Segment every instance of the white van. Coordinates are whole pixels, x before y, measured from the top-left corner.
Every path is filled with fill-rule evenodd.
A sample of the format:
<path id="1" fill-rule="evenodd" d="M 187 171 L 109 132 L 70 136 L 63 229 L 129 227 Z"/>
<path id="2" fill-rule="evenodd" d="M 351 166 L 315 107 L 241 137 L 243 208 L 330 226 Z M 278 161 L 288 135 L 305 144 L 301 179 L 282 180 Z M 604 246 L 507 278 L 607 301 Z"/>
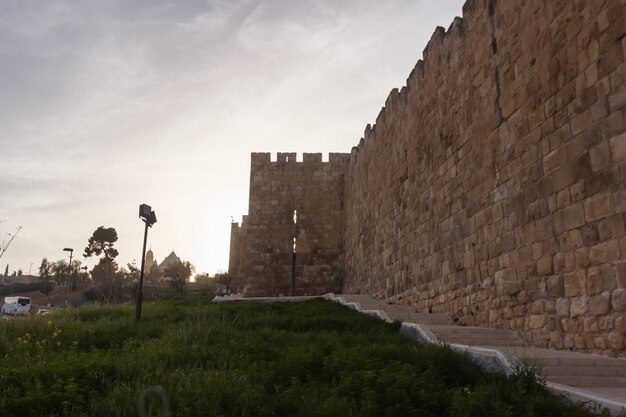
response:
<path id="1" fill-rule="evenodd" d="M 4 297 L 4 303 L 1 309 L 1 313 L 9 315 L 24 314 L 28 314 L 31 309 L 31 300 L 29 297 L 19 296 L 13 297 Z"/>

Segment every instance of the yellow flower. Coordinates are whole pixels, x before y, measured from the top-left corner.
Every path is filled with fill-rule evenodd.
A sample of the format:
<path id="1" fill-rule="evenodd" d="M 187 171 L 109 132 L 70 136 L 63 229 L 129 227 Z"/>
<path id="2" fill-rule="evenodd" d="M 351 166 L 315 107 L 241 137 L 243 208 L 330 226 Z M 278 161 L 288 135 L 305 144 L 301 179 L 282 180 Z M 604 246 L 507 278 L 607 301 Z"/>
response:
<path id="1" fill-rule="evenodd" d="M 464 387 L 463 390 L 465 394 L 470 394 L 471 392 L 469 388 L 470 387 Z"/>
<path id="2" fill-rule="evenodd" d="M 51 328 L 53 323 L 52 320 L 48 320 L 47 325 L 48 328 Z"/>

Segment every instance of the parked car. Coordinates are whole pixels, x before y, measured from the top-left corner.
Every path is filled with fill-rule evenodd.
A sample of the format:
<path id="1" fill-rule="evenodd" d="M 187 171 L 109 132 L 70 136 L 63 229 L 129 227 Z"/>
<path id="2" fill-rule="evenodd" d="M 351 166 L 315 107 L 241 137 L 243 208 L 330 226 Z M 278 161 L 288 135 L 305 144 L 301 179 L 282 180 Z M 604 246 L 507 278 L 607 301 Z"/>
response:
<path id="1" fill-rule="evenodd" d="M 31 310 L 31 300 L 29 297 L 19 296 L 13 296 L 9 297 L 4 297 L 4 303 L 1 309 L 1 313 L 7 315 L 29 314 Z"/>

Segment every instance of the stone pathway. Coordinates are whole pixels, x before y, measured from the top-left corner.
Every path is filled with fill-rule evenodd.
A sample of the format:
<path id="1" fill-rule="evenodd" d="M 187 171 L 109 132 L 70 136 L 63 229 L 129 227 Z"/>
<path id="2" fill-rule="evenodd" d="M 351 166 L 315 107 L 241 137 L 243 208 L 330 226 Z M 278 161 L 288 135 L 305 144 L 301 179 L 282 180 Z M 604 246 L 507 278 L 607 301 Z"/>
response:
<path id="1" fill-rule="evenodd" d="M 598 355 L 567 351 L 526 347 L 522 339 L 514 332 L 508 330 L 457 325 L 446 314 L 418 312 L 410 306 L 403 304 L 395 304 L 366 295 L 340 294 L 329 298 L 368 314 L 375 314 L 389 321 L 398 320 L 402 321 L 404 326 L 414 326 L 422 339 L 433 342 L 447 342 L 454 348 L 487 358 L 499 358 L 503 365 L 510 368 L 520 361 L 534 368 L 538 374 L 546 378 L 547 386 L 556 392 L 564 395 L 574 401 L 595 402 L 610 409 L 615 416 L 626 411 L 626 359 L 616 359 Z"/>

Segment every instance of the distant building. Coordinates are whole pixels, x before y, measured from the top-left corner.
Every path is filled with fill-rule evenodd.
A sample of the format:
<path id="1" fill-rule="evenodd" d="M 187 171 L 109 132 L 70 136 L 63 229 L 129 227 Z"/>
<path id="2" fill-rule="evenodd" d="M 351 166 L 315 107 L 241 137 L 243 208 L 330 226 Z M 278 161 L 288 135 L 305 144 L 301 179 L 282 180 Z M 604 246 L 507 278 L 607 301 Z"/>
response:
<path id="1" fill-rule="evenodd" d="M 149 273 L 155 267 L 159 268 L 157 267 L 159 266 L 154 256 L 153 252 L 150 248 L 146 254 L 145 265 L 145 272 Z"/>
<path id="2" fill-rule="evenodd" d="M 183 261 L 177 256 L 173 250 L 167 257 L 165 257 L 161 263 L 158 263 L 154 256 L 153 252 L 151 249 L 147 251 L 145 261 L 145 273 L 149 276 L 151 280 L 162 280 L 165 269 L 170 266 L 175 265 Z"/>
<path id="3" fill-rule="evenodd" d="M 159 265 L 158 265 L 162 272 L 166 267 L 180 263 L 182 263 L 181 259 L 177 256 L 173 250 Z"/>

